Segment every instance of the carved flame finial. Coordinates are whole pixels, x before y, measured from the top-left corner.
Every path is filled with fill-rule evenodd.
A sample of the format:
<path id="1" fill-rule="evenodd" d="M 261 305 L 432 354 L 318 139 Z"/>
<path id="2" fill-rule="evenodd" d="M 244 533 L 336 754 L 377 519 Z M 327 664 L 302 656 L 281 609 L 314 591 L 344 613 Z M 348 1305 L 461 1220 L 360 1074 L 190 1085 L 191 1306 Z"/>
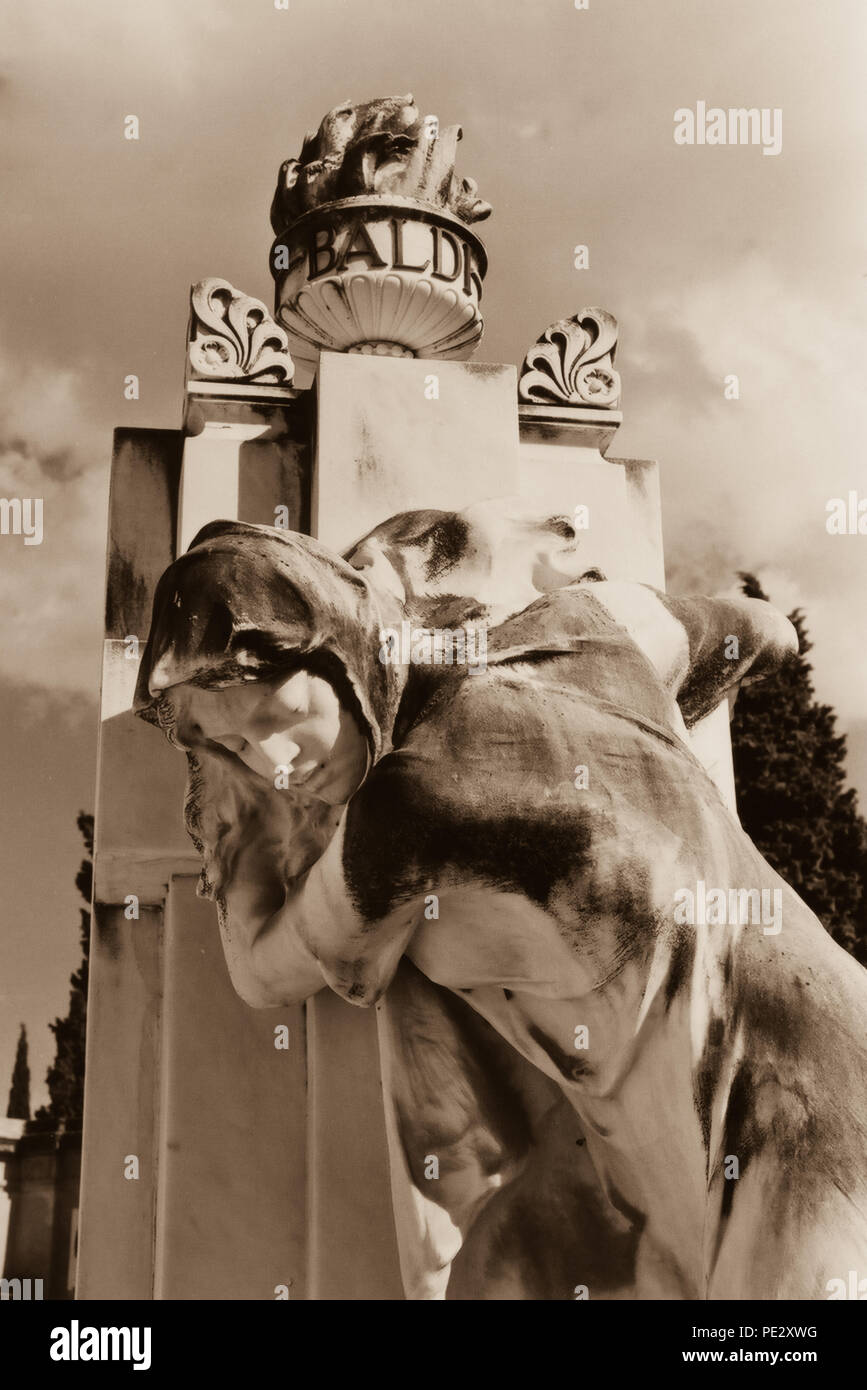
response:
<path id="1" fill-rule="evenodd" d="M 568 319 L 558 321 L 547 328 L 528 353 L 523 363 L 519 380 L 519 401 L 529 404 L 617 409 L 620 402 L 620 378 L 613 366 L 616 351 L 618 330 L 616 318 L 603 309 L 587 307 Z"/>
<path id="2" fill-rule="evenodd" d="M 316 132 L 307 133 L 299 159 L 287 159 L 281 167 L 271 209 L 271 224 L 278 236 L 305 213 L 329 203 L 357 196 L 407 197 L 451 213 L 467 225 L 489 216 L 492 207 L 479 198 L 474 180 L 457 178 L 454 169 L 457 142 L 463 137 L 460 126 L 440 127 L 437 116 L 421 116 L 412 94 L 375 99 L 361 104 L 345 103 L 328 112 Z"/>
<path id="3" fill-rule="evenodd" d="M 245 381 L 260 384 L 290 385 L 294 374 L 294 365 L 288 349 L 288 334 L 274 319 L 262 302 L 237 290 L 227 281 L 217 278 L 208 278 L 192 286 L 188 358 L 192 379 L 231 382 Z"/>

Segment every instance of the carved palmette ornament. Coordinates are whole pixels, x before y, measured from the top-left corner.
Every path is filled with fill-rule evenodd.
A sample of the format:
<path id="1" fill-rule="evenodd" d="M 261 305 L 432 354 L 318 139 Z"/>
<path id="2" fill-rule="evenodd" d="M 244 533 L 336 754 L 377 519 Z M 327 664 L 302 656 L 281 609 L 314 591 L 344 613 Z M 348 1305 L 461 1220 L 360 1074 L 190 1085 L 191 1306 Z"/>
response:
<path id="1" fill-rule="evenodd" d="M 191 313 L 188 356 L 191 376 L 203 380 L 289 385 L 294 377 L 294 365 L 288 349 L 288 334 L 273 318 L 262 302 L 237 290 L 228 281 L 209 277 L 191 288 Z"/>
<path id="2" fill-rule="evenodd" d="M 613 365 L 617 342 L 617 321 L 609 312 L 598 308 L 584 308 L 571 318 L 558 321 L 548 327 L 526 355 L 519 380 L 519 401 L 529 404 L 547 404 L 614 409 L 620 404 L 620 378 Z"/>

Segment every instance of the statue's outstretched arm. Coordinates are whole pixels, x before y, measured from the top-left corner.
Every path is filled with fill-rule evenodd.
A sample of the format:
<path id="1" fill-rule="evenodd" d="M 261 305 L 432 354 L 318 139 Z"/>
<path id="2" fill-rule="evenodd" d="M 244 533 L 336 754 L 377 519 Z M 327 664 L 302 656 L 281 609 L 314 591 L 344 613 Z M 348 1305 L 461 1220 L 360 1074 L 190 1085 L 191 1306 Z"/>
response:
<path id="1" fill-rule="evenodd" d="M 671 597 L 646 585 L 605 581 L 592 585 L 592 592 L 625 628 L 654 665 L 667 688 L 675 695 L 688 728 L 712 711 L 743 678 L 767 676 L 799 648 L 793 624 L 768 602 L 750 598 Z"/>
<path id="2" fill-rule="evenodd" d="M 416 926 L 419 912 L 417 904 L 398 907 L 373 925 L 357 909 L 347 885 L 343 855 L 349 809 L 303 799 L 297 792 L 273 790 L 227 759 L 206 757 L 200 759 L 207 782 L 200 815 L 188 815 L 188 825 L 205 858 L 204 890 L 216 900 L 227 967 L 236 992 L 252 1007 L 275 1007 L 301 1003 L 327 985 L 353 1005 L 371 1006 L 387 988 Z"/>

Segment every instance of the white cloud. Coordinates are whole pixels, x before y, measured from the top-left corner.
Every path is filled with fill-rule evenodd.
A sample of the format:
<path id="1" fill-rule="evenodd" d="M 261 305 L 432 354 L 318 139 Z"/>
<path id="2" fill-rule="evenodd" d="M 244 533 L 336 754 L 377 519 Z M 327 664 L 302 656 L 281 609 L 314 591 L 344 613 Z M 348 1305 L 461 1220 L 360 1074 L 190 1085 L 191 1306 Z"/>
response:
<path id="1" fill-rule="evenodd" d="M 867 648 L 855 638 L 861 627 L 867 576 L 867 537 L 830 537 L 825 529 L 827 499 L 855 488 L 867 497 L 867 470 L 863 456 L 867 419 L 863 389 L 863 364 L 867 357 L 867 329 L 851 303 L 832 303 L 805 284 L 793 287 L 768 260 L 752 254 L 713 278 L 705 277 L 655 296 L 643 318 L 630 323 L 630 359 L 635 372 L 630 408 L 661 461 L 666 549 L 678 587 L 695 587 L 705 573 L 708 587 L 728 586 L 735 570 L 755 570 L 780 608 L 803 607 L 812 641 L 817 691 L 845 717 L 859 717 L 867 706 Z M 724 378 L 732 372 L 740 378 L 740 400 L 724 399 Z"/>
<path id="2" fill-rule="evenodd" d="M 0 607 L 3 637 L 0 646 L 0 672 L 23 681 L 94 694 L 98 688 L 102 623 L 110 440 L 90 423 L 83 380 L 74 370 L 29 370 L 13 365 L 7 354 L 0 358 L 0 496 L 43 499 L 43 539 L 40 545 L 25 546 L 23 536 L 0 535 Z"/>

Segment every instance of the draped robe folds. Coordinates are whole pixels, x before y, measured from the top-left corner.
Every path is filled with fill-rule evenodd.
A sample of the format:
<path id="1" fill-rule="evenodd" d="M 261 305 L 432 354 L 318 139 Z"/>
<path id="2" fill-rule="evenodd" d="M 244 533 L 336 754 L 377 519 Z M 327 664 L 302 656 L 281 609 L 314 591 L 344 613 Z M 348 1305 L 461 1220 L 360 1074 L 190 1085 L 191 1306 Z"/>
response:
<path id="1" fill-rule="evenodd" d="M 326 812 L 266 786 L 230 757 L 186 741 L 191 764 L 190 827 L 205 856 L 205 890 L 217 898 L 230 970 L 246 934 L 237 907 L 262 914 L 249 939 L 249 974 L 262 982 L 261 1003 L 293 1002 L 325 984 L 353 1003 L 377 1008 L 395 1219 L 406 1295 L 413 1299 L 824 1298 L 830 1280 L 867 1267 L 864 1080 L 867 977 L 760 856 L 687 746 L 682 711 L 696 717 L 761 660 L 737 604 L 655 598 L 688 634 L 688 663 L 672 689 L 591 584 L 570 582 L 488 629 L 486 669 L 390 666 L 370 658 L 394 612 L 314 541 L 237 523 L 207 527 L 161 582 L 139 683 L 138 710 L 185 743 L 172 724 L 171 685 L 193 678 L 220 684 L 303 660 L 343 669 L 342 687 L 371 743 L 371 771 L 346 807 Z M 782 893 L 782 930 L 771 936 L 758 920 L 721 926 L 675 918 L 676 893 L 707 886 Z M 259 837 L 281 889 L 254 908 L 232 891 L 246 826 Z M 741 660 L 720 662 L 723 642 L 741 623 Z"/>

